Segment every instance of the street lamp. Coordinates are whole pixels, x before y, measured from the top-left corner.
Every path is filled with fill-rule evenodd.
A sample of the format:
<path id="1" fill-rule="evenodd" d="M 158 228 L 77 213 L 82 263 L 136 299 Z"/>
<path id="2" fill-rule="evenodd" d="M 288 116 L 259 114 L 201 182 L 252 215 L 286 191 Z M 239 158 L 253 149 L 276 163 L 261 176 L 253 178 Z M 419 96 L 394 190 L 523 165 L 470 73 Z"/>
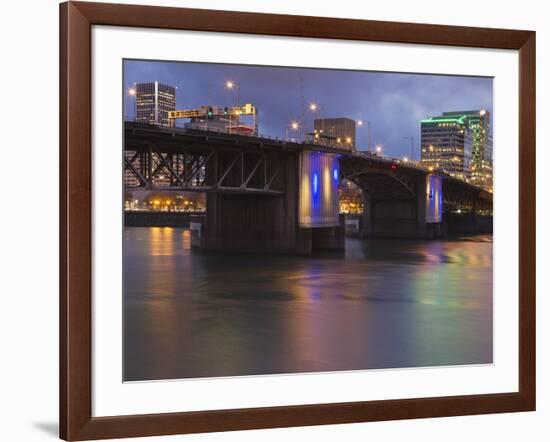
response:
<path id="1" fill-rule="evenodd" d="M 308 105 L 307 109 L 313 114 L 317 113 L 320 109 L 319 105 L 315 102 L 310 102 Z M 302 107 L 302 122 L 304 126 L 307 126 L 305 112 L 303 106 Z M 315 121 L 316 117 L 317 116 L 313 115 L 311 117 L 312 121 L 311 122 L 313 131 L 315 131 Z M 305 135 L 307 134 L 304 134 L 304 141 L 305 139 Z"/>
<path id="2" fill-rule="evenodd" d="M 134 115 L 134 123 L 137 119 L 137 109 L 136 98 L 137 92 L 135 87 L 132 87 L 128 89 L 128 94 L 133 100 L 134 107 L 133 111 Z"/>
<path id="3" fill-rule="evenodd" d="M 300 124 L 298 121 L 294 120 L 292 120 L 289 125 L 289 126 L 286 130 L 285 138 L 288 138 L 288 131 L 289 129 L 293 131 L 293 132 L 297 132 L 300 128 Z"/>
<path id="4" fill-rule="evenodd" d="M 235 91 L 236 93 L 236 107 L 239 108 L 240 104 L 240 86 L 235 82 L 231 80 L 227 80 L 225 84 L 225 88 L 230 91 Z M 229 118 L 229 122 L 230 130 L 229 130 L 231 133 L 231 123 L 233 118 L 230 112 Z M 237 117 L 236 116 L 236 121 L 239 121 L 240 119 L 239 113 L 236 113 Z"/>
<path id="5" fill-rule="evenodd" d="M 238 108 L 240 105 L 240 86 L 232 80 L 228 80 L 225 84 L 226 89 L 232 91 L 236 91 L 236 104 Z"/>
<path id="6" fill-rule="evenodd" d="M 370 120 L 368 120 L 366 121 L 367 129 L 367 133 L 368 141 L 367 150 L 371 151 L 372 137 L 371 124 Z M 361 127 L 366 123 L 362 120 L 360 119 L 356 121 L 356 125 L 359 127 Z"/>
<path id="7" fill-rule="evenodd" d="M 411 144 L 411 160 L 414 160 L 414 137 L 404 137 L 402 138 L 410 140 Z"/>
<path id="8" fill-rule="evenodd" d="M 377 145 L 376 148 L 376 153 L 381 154 L 382 152 L 382 147 L 379 145 Z"/>

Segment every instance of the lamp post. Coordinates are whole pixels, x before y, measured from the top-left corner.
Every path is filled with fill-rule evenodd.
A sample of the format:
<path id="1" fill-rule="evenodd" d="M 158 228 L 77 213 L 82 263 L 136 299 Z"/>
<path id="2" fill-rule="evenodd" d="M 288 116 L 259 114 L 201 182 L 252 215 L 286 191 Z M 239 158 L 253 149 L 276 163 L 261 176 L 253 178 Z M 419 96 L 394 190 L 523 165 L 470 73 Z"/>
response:
<path id="1" fill-rule="evenodd" d="M 231 80 L 227 80 L 225 84 L 225 88 L 230 91 L 235 91 L 236 93 L 236 107 L 239 108 L 240 106 L 240 86 L 235 82 Z M 230 112 L 229 119 L 230 131 L 231 133 L 231 128 L 232 116 Z M 236 117 L 239 118 L 240 120 L 240 117 Z"/>
<path id="2" fill-rule="evenodd" d="M 370 120 L 368 120 L 366 121 L 367 129 L 367 134 L 368 138 L 367 149 L 369 152 L 371 149 L 371 143 L 372 139 L 371 132 L 371 124 Z M 360 119 L 356 121 L 357 126 L 362 127 L 365 123 L 366 122 Z"/>
<path id="3" fill-rule="evenodd" d="M 371 121 L 369 120 L 367 121 L 368 139 L 368 150 L 372 149 L 371 148 L 372 135 L 371 126 Z"/>
<path id="4" fill-rule="evenodd" d="M 300 128 L 300 125 L 298 121 L 294 120 L 292 122 L 291 120 L 289 127 L 287 127 L 285 135 L 285 138 L 288 139 L 288 130 L 290 129 L 291 131 L 298 132 Z"/>
<path id="5" fill-rule="evenodd" d="M 403 138 L 411 141 L 411 161 L 414 161 L 414 137 L 403 137 Z"/>
<path id="6" fill-rule="evenodd" d="M 236 83 L 233 81 L 227 81 L 225 85 L 226 89 L 230 91 L 235 91 L 236 93 L 236 106 L 239 107 L 240 105 L 240 86 Z"/>
<path id="7" fill-rule="evenodd" d="M 308 110 L 313 114 L 317 113 L 319 110 L 319 106 L 318 104 L 314 102 L 310 102 L 308 106 Z M 315 131 L 315 117 L 316 116 L 312 115 L 312 131 Z M 307 135 L 307 131 L 305 131 L 304 136 L 304 142 L 305 140 Z"/>
<path id="8" fill-rule="evenodd" d="M 128 94 L 133 100 L 134 109 L 133 110 L 133 119 L 135 123 L 137 120 L 137 111 L 136 94 L 136 90 L 135 85 L 134 83 L 134 87 L 128 89 Z"/>
<path id="9" fill-rule="evenodd" d="M 240 87 L 238 84 L 231 80 L 227 81 L 225 85 L 228 90 L 237 92 L 236 93 L 236 104 L 238 108 L 240 105 Z"/>

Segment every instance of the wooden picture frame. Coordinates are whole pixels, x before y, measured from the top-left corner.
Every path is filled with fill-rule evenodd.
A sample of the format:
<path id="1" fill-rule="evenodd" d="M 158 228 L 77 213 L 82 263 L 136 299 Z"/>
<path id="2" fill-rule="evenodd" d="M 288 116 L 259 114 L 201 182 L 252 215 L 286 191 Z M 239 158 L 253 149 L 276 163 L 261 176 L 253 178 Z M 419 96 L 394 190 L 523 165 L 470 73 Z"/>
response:
<path id="1" fill-rule="evenodd" d="M 83 440 L 329 424 L 526 411 L 535 410 L 535 108 L 535 32 L 524 31 L 343 19 L 95 3 L 68 2 L 60 5 L 60 437 L 66 440 Z M 274 407 L 106 417 L 92 417 L 92 239 L 91 64 L 91 30 L 93 25 L 121 26 L 335 39 L 507 49 L 519 51 L 519 214 L 519 391 L 507 393 Z"/>

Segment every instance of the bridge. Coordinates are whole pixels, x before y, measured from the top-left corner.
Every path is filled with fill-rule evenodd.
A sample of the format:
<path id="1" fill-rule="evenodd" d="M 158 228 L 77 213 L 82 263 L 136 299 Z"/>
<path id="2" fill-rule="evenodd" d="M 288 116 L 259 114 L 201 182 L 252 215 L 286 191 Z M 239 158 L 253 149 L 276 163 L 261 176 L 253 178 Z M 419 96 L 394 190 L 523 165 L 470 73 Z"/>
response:
<path id="1" fill-rule="evenodd" d="M 405 163 L 364 153 L 300 142 L 126 122 L 124 132 L 124 170 L 134 178 L 135 188 L 147 190 L 161 190 L 205 192 L 207 212 L 205 219 L 198 219 L 192 225 L 195 244 L 204 250 L 262 251 L 306 254 L 316 250 L 342 250 L 344 243 L 344 229 L 338 208 L 338 184 L 343 177 L 363 188 L 365 210 L 361 222 L 362 235 L 373 237 L 432 238 L 445 235 L 446 224 L 445 215 L 462 210 L 474 225 L 479 212 L 492 210 L 492 194 L 463 181 Z"/>

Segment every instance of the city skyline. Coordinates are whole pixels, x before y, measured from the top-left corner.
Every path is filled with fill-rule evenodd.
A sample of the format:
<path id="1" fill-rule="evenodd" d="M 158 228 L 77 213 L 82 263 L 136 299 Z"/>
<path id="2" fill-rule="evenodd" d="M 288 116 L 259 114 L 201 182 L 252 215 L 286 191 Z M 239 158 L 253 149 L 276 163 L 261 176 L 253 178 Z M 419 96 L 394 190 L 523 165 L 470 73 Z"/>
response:
<path id="1" fill-rule="evenodd" d="M 415 159 L 420 159 L 420 120 L 445 111 L 475 109 L 486 109 L 492 113 L 492 78 L 336 70 L 176 62 L 126 60 L 125 64 L 124 87 L 128 91 L 135 83 L 157 81 L 176 87 L 176 108 L 181 109 L 212 105 L 233 106 L 237 101 L 236 90 L 226 90 L 225 83 L 232 80 L 239 88 L 239 104 L 251 103 L 258 107 L 260 135 L 283 138 L 292 121 L 300 121 L 302 129 L 308 132 L 312 131 L 314 118 L 332 118 L 345 117 L 363 121 L 363 125 L 357 127 L 357 147 L 361 150 L 367 149 L 369 140 L 368 120 L 371 124 L 371 148 L 377 145 L 383 146 L 385 154 L 395 157 L 406 156 L 410 157 L 411 145 L 410 137 L 414 137 Z M 125 106 L 125 117 L 133 118 L 133 98 L 126 93 Z M 309 110 L 309 103 L 316 103 L 316 112 Z"/>

